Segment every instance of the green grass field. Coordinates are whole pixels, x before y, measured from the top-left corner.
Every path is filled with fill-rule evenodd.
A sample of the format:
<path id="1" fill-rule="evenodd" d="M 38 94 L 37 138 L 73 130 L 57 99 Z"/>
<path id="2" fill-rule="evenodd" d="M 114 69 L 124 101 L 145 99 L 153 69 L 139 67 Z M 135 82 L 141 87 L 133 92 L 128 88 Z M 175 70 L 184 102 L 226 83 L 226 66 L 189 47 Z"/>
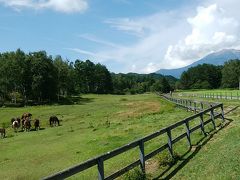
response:
<path id="1" fill-rule="evenodd" d="M 210 179 L 208 180 L 217 179 L 240 179 L 240 158 L 239 160 L 240 152 L 240 107 L 234 111 L 226 115 L 226 118 L 232 122 L 229 125 L 223 129 L 206 138 L 203 142 L 196 146 L 192 153 L 188 154 L 181 160 L 175 165 L 173 169 L 178 169 L 177 173 L 173 175 L 173 179 Z M 210 90 L 206 91 L 184 91 L 184 94 L 178 95 L 183 92 L 179 92 L 175 94 L 176 97 L 197 99 L 202 100 L 201 98 L 187 96 L 190 94 L 195 93 L 213 93 L 220 92 L 224 93 L 240 94 L 238 90 L 230 91 L 232 90 Z M 226 100 L 221 100 L 224 104 L 225 108 L 225 112 L 229 110 L 234 107 L 240 106 L 240 100 Z M 216 101 L 216 99 L 202 99 L 208 101 Z"/>
<path id="2" fill-rule="evenodd" d="M 35 132 L 36 131 L 14 133 L 12 128 L 7 128 L 7 138 L 0 140 L 0 176 L 4 179 L 38 179 L 72 166 L 98 155 L 111 150 L 167 126 L 189 115 L 188 113 L 163 100 L 154 94 L 146 94 L 142 95 L 117 96 L 111 95 L 84 95 L 76 105 L 37 106 L 33 107 L 17 108 L 1 108 L 0 115 L 0 125 L 4 123 L 10 125 L 10 119 L 20 115 L 25 112 L 31 112 L 34 118 L 39 118 L 41 122 L 41 127 L 45 129 Z M 134 151 L 108 161 L 105 168 L 108 173 L 113 172 L 116 168 L 124 165 L 138 157 L 138 152 L 137 155 Z M 61 120 L 62 126 L 50 128 L 48 124 L 48 120 L 51 115 L 57 115 Z M 91 179 L 97 177 L 96 167 L 79 176 L 83 179 Z M 158 145 L 158 141 L 149 145 L 149 148 Z M 76 176 L 77 180 L 80 177 Z"/>
<path id="3" fill-rule="evenodd" d="M 167 102 L 154 94 L 146 94 L 142 95 L 83 95 L 75 105 L 60 105 L 27 107 L 23 108 L 1 108 L 0 115 L 0 126 L 4 123 L 8 125 L 12 117 L 19 116 L 25 112 L 31 112 L 34 118 L 39 118 L 43 129 L 37 132 L 34 131 L 14 133 L 10 126 L 7 130 L 7 138 L 0 140 L 0 175 L 1 179 L 38 179 L 80 163 L 88 159 L 114 149 L 169 125 L 186 117 L 192 114 L 176 107 L 171 103 Z M 212 168 L 215 173 L 219 169 L 223 169 L 220 164 L 215 163 L 219 161 L 225 161 L 229 171 L 233 167 L 231 178 L 239 177 L 239 168 L 237 155 L 239 148 L 239 143 L 235 145 L 236 139 L 239 139 L 240 126 L 238 121 L 239 117 L 239 110 L 227 116 L 233 119 L 230 125 L 217 133 L 197 154 L 193 150 L 188 153 L 188 146 L 186 138 L 174 145 L 174 150 L 176 154 L 182 158 L 175 165 L 160 167 L 159 161 L 165 161 L 168 156 L 166 151 L 159 155 L 148 161 L 146 166 L 149 179 L 160 176 L 158 175 L 163 174 L 160 178 L 166 177 L 187 159 L 194 155 L 188 163 L 180 169 L 174 177 L 178 179 L 188 179 L 200 177 L 204 178 L 209 173 Z M 134 149 L 105 162 L 105 171 L 107 175 L 121 168 L 139 158 L 139 154 L 138 149 Z M 97 179 L 97 168 L 94 167 L 69 179 Z M 159 137 L 145 144 L 146 154 L 155 148 L 166 142 L 167 137 Z M 61 120 L 61 126 L 57 127 L 49 127 L 48 120 L 51 115 L 57 115 Z M 192 142 L 195 146 L 203 137 L 199 130 L 193 133 L 192 138 Z M 180 127 L 175 130 L 172 137 L 185 131 L 185 127 Z M 219 179 L 220 176 L 226 177 L 223 170 L 222 174 L 212 174 L 211 179 Z M 231 100 L 226 106 L 235 106 L 238 102 L 234 101 L 235 105 Z M 211 124 L 207 127 L 207 130 L 212 130 Z M 228 154 L 229 146 L 233 149 Z M 204 176 L 197 176 L 200 172 Z M 211 166 L 211 169 L 205 167 Z"/>

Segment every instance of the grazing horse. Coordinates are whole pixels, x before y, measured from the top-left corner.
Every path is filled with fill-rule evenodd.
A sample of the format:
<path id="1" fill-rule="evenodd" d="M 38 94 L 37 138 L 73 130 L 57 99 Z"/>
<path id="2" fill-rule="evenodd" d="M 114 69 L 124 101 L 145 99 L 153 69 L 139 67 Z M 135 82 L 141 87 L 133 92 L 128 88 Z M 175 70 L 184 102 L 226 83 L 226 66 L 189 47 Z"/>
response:
<path id="1" fill-rule="evenodd" d="M 20 123 L 16 120 L 18 119 L 14 119 L 13 123 L 12 124 L 12 128 L 13 128 L 15 132 L 17 132 L 19 127 L 20 127 Z"/>
<path id="2" fill-rule="evenodd" d="M 13 123 L 16 119 L 15 118 L 11 118 L 11 124 L 13 124 Z"/>
<path id="3" fill-rule="evenodd" d="M 40 128 L 40 123 L 39 119 L 35 119 L 34 123 L 35 131 L 39 130 Z"/>
<path id="4" fill-rule="evenodd" d="M 27 117 L 31 118 L 32 116 L 32 114 L 30 113 L 23 113 L 22 117 L 20 118 L 22 119 L 26 119 Z"/>
<path id="5" fill-rule="evenodd" d="M 26 119 L 31 120 L 32 114 L 30 113 L 24 113 L 21 118 L 22 130 L 25 130 L 26 126 L 25 128 L 25 121 L 28 120 Z"/>
<path id="6" fill-rule="evenodd" d="M 31 128 L 31 123 L 29 118 L 27 118 L 26 120 L 25 118 L 24 125 L 25 130 L 29 132 Z"/>
<path id="7" fill-rule="evenodd" d="M 21 123 L 21 121 L 19 117 L 18 116 L 16 119 L 18 121 L 19 127 Z"/>
<path id="8" fill-rule="evenodd" d="M 1 138 L 5 138 L 6 134 L 6 132 L 5 128 L 0 128 L 0 130 Z"/>
<path id="9" fill-rule="evenodd" d="M 51 116 L 49 120 L 50 126 L 56 126 L 57 123 L 58 127 L 60 125 L 59 120 L 56 116 Z"/>

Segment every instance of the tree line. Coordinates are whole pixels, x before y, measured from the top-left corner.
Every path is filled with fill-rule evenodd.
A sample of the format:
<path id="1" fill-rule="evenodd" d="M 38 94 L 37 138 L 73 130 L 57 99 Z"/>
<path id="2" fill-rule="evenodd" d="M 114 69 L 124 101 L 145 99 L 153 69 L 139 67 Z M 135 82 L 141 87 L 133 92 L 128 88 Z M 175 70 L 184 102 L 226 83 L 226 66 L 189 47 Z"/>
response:
<path id="1" fill-rule="evenodd" d="M 83 61 L 78 59 L 74 62 L 72 62 L 65 60 L 60 56 L 53 57 L 49 55 L 44 51 L 26 53 L 19 49 L 14 52 L 10 52 L 0 53 L 0 101 L 3 105 L 6 102 L 11 102 L 15 103 L 20 102 L 24 104 L 29 103 L 44 103 L 56 101 L 60 101 L 62 98 L 83 93 L 90 93 L 105 94 L 109 93 L 118 94 L 122 94 L 131 93 L 131 94 L 148 92 L 149 91 L 157 91 L 168 92 L 174 88 L 177 79 L 170 76 L 164 76 L 156 74 L 149 74 L 149 75 L 129 73 L 130 74 L 120 74 L 110 73 L 106 66 L 99 63 L 95 64 L 89 60 Z"/>
<path id="2" fill-rule="evenodd" d="M 220 66 L 213 65 L 209 64 L 204 64 L 189 68 L 188 70 L 183 72 L 181 76 L 180 81 L 176 82 L 176 88 L 179 89 L 207 89 L 228 88 L 239 88 L 240 76 L 240 60 L 236 59 L 234 60 L 230 60 L 224 63 L 224 65 Z"/>

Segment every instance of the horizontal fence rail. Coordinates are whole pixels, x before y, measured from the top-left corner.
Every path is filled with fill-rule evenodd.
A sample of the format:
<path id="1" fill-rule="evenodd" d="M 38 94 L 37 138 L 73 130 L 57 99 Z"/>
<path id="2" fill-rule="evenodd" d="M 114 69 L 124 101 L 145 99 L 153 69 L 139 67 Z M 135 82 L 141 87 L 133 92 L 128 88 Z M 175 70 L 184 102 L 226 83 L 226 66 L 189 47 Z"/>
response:
<path id="1" fill-rule="evenodd" d="M 199 129 L 201 130 L 204 135 L 206 135 L 204 126 L 211 122 L 215 130 L 216 126 L 215 120 L 220 117 L 224 123 L 224 118 L 223 103 L 208 104 L 209 108 L 208 106 L 205 110 L 204 108 L 198 109 L 199 112 L 193 115 L 175 123 L 169 126 L 144 137 L 134 141 L 119 148 L 96 157 L 88 160 L 82 163 L 62 171 L 42 179 L 47 180 L 55 180 L 64 179 L 90 168 L 96 166 L 98 170 L 98 179 L 101 180 L 105 179 L 109 180 L 110 179 L 114 179 L 122 175 L 135 167 L 139 166 L 144 174 L 145 172 L 145 161 L 146 161 L 164 150 L 168 149 L 170 154 L 174 159 L 173 150 L 173 145 L 177 142 L 186 137 L 190 147 L 191 147 L 191 133 Z M 138 147 L 140 152 L 139 159 L 123 168 L 119 170 L 107 177 L 105 177 L 104 165 L 104 161 L 114 157 L 130 150 L 137 147 Z M 148 154 L 145 154 L 144 147 L 145 143 L 163 134 L 166 134 L 168 139 L 166 143 Z M 177 136 L 176 138 L 172 138 L 172 130 L 182 125 L 186 125 L 186 132 Z M 188 102 L 184 101 L 180 101 L 180 99 L 174 99 L 168 96 L 161 96 L 164 98 L 175 103 L 184 107 L 193 107 L 189 104 L 187 105 L 184 103 L 190 103 L 190 99 Z M 200 118 L 200 124 L 194 127 L 190 128 L 189 125 L 190 122 L 196 120 L 196 118 Z M 209 112 L 211 118 L 205 121 L 204 120 L 203 116 Z M 222 113 L 215 113 L 214 111 L 220 108 Z"/>
<path id="2" fill-rule="evenodd" d="M 233 93 L 231 92 L 209 92 L 207 93 L 182 93 L 183 96 L 193 97 L 204 98 L 212 99 L 231 100 L 240 100 L 240 92 Z"/>

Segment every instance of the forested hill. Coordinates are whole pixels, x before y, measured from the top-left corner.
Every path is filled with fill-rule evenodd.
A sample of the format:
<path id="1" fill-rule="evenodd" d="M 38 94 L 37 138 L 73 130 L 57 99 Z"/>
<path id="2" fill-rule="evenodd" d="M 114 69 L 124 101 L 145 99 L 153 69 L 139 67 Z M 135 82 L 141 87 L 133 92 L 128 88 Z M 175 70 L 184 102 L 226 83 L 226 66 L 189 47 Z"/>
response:
<path id="1" fill-rule="evenodd" d="M 168 92 L 171 90 L 169 89 L 174 89 L 177 79 L 172 76 L 164 76 L 160 74 L 150 73 L 152 74 L 138 74 L 134 73 L 122 74 L 123 73 L 116 74 L 112 73 L 113 85 L 114 89 L 114 93 L 119 94 L 130 92 L 131 94 L 147 92 L 152 91 L 157 91 Z"/>
<path id="2" fill-rule="evenodd" d="M 44 51 L 26 53 L 18 49 L 17 51 L 0 53 L 0 105 L 2 105 L 6 102 L 10 102 L 15 103 L 20 102 L 24 104 L 27 102 L 39 102 L 43 103 L 47 102 L 58 101 L 65 97 L 73 95 L 78 95 L 82 93 L 96 93 L 100 94 L 107 93 L 124 94 L 129 93 L 133 94 L 138 93 L 143 93 L 149 91 L 160 91 L 167 92 L 174 86 L 176 79 L 169 76 L 165 77 L 157 74 L 147 74 L 149 75 L 131 73 L 127 74 L 118 74 L 110 73 L 106 66 L 98 63 L 96 64 L 89 60 L 83 61 L 77 59 L 73 62 L 62 59 L 60 55 L 53 58 Z"/>

